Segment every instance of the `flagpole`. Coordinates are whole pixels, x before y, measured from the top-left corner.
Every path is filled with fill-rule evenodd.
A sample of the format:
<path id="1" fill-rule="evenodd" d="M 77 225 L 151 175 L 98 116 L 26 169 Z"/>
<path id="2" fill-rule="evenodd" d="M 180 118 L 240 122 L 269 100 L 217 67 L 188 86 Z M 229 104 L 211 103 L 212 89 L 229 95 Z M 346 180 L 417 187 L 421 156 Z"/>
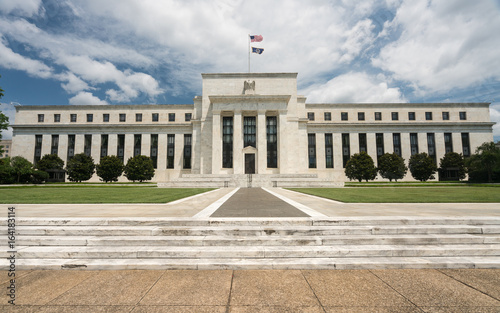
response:
<path id="1" fill-rule="evenodd" d="M 250 73 L 250 56 L 251 54 L 250 49 L 251 45 L 250 38 L 250 34 L 248 34 L 248 73 Z"/>

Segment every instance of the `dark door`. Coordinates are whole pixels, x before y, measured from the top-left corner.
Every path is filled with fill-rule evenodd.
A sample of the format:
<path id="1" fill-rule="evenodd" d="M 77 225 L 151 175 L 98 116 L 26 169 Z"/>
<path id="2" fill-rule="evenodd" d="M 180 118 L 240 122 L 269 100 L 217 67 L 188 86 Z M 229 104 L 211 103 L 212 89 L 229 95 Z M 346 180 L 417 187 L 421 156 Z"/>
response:
<path id="1" fill-rule="evenodd" d="M 253 154 L 245 154 L 245 174 L 255 174 L 255 154 L 251 153 Z"/>

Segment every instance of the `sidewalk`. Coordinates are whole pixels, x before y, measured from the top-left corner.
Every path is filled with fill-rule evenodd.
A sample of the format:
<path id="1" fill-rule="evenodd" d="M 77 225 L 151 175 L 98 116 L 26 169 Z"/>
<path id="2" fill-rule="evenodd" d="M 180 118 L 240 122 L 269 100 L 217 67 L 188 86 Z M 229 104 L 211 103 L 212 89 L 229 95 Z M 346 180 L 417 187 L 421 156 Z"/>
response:
<path id="1" fill-rule="evenodd" d="M 67 271 L 36 271 L 17 273 L 16 306 L 7 305 L 7 296 L 2 292 L 1 312 L 8 312 L 194 312 L 315 312 L 500 312 L 500 270 L 444 270 L 331 270 L 245 271 L 217 270 L 211 271 Z M 5 274 L 2 287 L 5 291 L 8 286 Z"/>

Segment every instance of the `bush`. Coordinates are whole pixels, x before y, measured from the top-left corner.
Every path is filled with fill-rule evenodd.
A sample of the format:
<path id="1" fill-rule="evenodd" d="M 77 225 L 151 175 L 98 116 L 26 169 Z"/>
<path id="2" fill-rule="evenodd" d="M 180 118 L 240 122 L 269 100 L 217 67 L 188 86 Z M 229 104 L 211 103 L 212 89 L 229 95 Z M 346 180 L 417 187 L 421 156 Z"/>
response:
<path id="1" fill-rule="evenodd" d="M 406 167 L 404 159 L 398 155 L 394 153 L 392 154 L 386 153 L 381 156 L 378 162 L 378 171 L 382 177 L 390 180 L 391 182 L 393 179 L 396 181 L 403 178 L 406 175 L 408 168 Z"/>
<path id="2" fill-rule="evenodd" d="M 102 181 L 109 182 L 117 181 L 122 174 L 124 169 L 124 166 L 120 158 L 116 156 L 106 156 L 100 159 L 100 163 L 96 165 L 96 174 L 100 177 Z"/>
<path id="3" fill-rule="evenodd" d="M 64 161 L 60 158 L 59 158 L 57 154 L 47 154 L 42 157 L 40 161 L 38 161 L 35 167 L 40 170 L 44 171 L 51 170 L 63 170 L 64 166 Z"/>
<path id="4" fill-rule="evenodd" d="M 33 170 L 31 176 L 31 182 L 35 184 L 39 184 L 45 182 L 49 179 L 50 174 L 46 172 L 41 170 Z"/>
<path id="5" fill-rule="evenodd" d="M 19 156 L 16 156 L 11 158 L 10 164 L 13 170 L 14 178 L 15 176 L 15 181 L 18 183 L 26 183 L 31 182 L 31 175 L 34 170 L 33 165 L 32 163 L 23 157 Z"/>
<path id="6" fill-rule="evenodd" d="M 70 159 L 67 164 L 66 169 L 68 176 L 68 180 L 78 182 L 89 180 L 92 176 L 94 172 L 95 166 L 92 157 L 88 156 L 83 153 L 77 154 Z"/>
<path id="7" fill-rule="evenodd" d="M 350 179 L 357 179 L 360 183 L 363 179 L 367 181 L 375 179 L 376 175 L 377 175 L 377 171 L 374 165 L 373 159 L 365 152 L 362 152 L 358 154 L 354 154 L 346 164 L 345 172 L 346 176 Z"/>
<path id="8" fill-rule="evenodd" d="M 151 180 L 154 175 L 155 169 L 154 171 L 153 161 L 148 156 L 138 155 L 134 157 L 129 159 L 124 169 L 124 173 L 128 180 L 135 181 L 143 182 L 144 181 Z"/>
<path id="9" fill-rule="evenodd" d="M 466 160 L 466 165 L 468 169 L 469 173 L 469 180 L 476 182 L 493 182 L 500 179 L 500 148 L 496 147 L 493 142 L 486 142 L 477 148 L 475 154 Z"/>
<path id="10" fill-rule="evenodd" d="M 413 177 L 417 180 L 422 181 L 426 181 L 430 179 L 434 179 L 434 175 L 437 169 L 433 159 L 425 153 L 420 153 L 414 155 L 410 157 L 409 164 L 409 169 Z"/>
<path id="11" fill-rule="evenodd" d="M 445 172 L 451 172 L 456 175 L 459 180 L 463 180 L 466 176 L 466 169 L 464 159 L 462 155 L 455 152 L 450 152 L 445 154 L 443 158 L 440 161 L 440 165 L 439 169 L 440 177 L 447 177 Z"/>
<path id="12" fill-rule="evenodd" d="M 15 182 L 16 182 L 16 176 L 14 172 L 14 170 L 11 165 L 11 157 L 7 157 L 5 158 L 0 159 L 0 184 L 11 184 Z"/>

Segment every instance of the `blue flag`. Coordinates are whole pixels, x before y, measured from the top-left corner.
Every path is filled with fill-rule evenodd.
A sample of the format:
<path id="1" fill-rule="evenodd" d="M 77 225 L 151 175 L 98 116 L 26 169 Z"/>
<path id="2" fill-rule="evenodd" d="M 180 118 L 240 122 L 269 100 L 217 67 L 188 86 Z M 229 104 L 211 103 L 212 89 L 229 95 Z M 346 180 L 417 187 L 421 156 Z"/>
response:
<path id="1" fill-rule="evenodd" d="M 264 50 L 263 48 L 258 48 L 252 47 L 252 53 L 262 54 Z"/>

